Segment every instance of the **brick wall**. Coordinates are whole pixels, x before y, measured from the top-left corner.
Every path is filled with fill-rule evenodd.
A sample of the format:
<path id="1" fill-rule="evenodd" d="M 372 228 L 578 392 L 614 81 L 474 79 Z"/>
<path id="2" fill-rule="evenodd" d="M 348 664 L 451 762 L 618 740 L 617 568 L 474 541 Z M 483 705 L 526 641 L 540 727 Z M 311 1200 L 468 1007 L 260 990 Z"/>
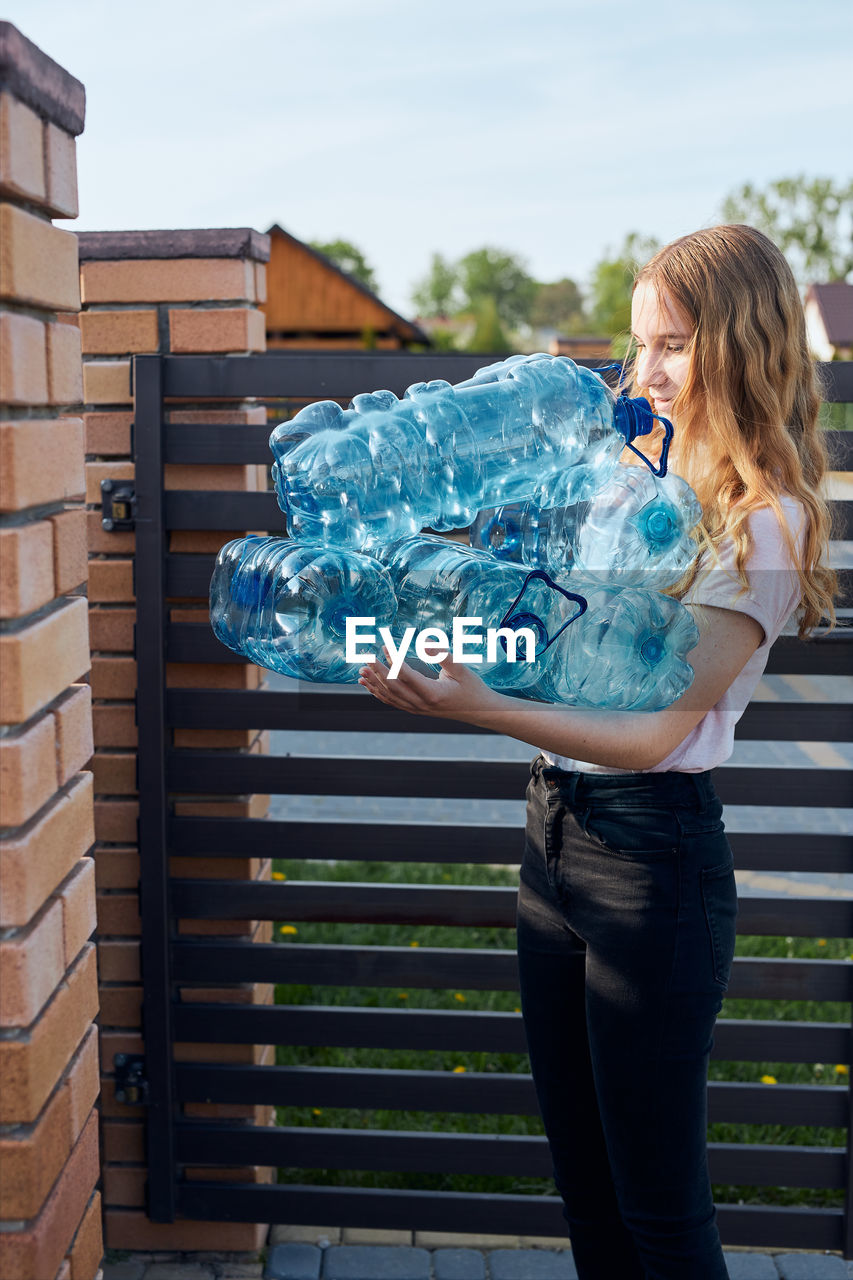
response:
<path id="1" fill-rule="evenodd" d="M 101 480 L 132 478 L 130 360 L 133 353 L 237 354 L 265 349 L 263 317 L 256 305 L 264 296 L 268 238 L 250 230 L 220 230 L 84 233 L 79 237 L 83 309 L 80 318 L 84 362 L 87 514 L 94 735 L 95 820 L 101 1015 L 101 1050 L 106 1244 L 121 1248 L 252 1250 L 263 1242 L 265 1228 L 249 1224 L 150 1223 L 144 1215 L 143 1110 L 116 1102 L 113 1067 L 115 1053 L 142 1053 L 137 827 L 134 626 L 134 532 L 106 532 L 101 525 Z M 268 470 L 266 466 L 165 466 L 166 489 L 264 489 Z M 261 674 L 257 667 L 184 663 L 167 665 L 167 683 L 172 687 L 257 687 Z M 250 858 L 173 859 L 171 873 L 184 877 L 268 878 L 270 863 Z M 264 815 L 267 797 L 173 797 L 175 814 Z M 175 730 L 174 746 L 267 751 L 267 733 Z M 265 422 L 266 409 L 249 403 L 227 408 L 182 404 L 170 417 L 180 422 Z M 176 1057 L 220 1061 L 272 1061 L 270 1046 L 177 1046 Z M 209 553 L 243 531 L 179 531 L 170 534 L 171 551 Z M 182 921 L 180 933 L 247 934 L 260 942 L 271 939 L 269 923 Z M 272 1122 L 271 1108 L 188 1104 L 184 1112 L 261 1125 Z M 180 992 L 182 999 L 272 1001 L 271 984 Z M 207 621 L 207 601 L 172 601 L 171 620 Z M 273 1171 L 249 1168 L 226 1171 L 228 1178 L 263 1180 Z M 190 1170 L 192 1177 L 211 1176 L 212 1171 Z"/>
<path id="2" fill-rule="evenodd" d="M 0 667 L 0 1076 L 0 1274 L 7 1280 L 90 1280 L 98 1273 L 102 1251 L 98 1145 L 97 986 L 95 946 L 90 939 L 95 926 L 92 774 L 82 770 L 92 755 L 86 591 L 87 565 L 85 530 L 81 352 L 76 317 L 80 304 L 76 237 L 51 220 L 77 216 L 76 137 L 83 129 L 84 87 L 9 24 L 0 22 Z"/>

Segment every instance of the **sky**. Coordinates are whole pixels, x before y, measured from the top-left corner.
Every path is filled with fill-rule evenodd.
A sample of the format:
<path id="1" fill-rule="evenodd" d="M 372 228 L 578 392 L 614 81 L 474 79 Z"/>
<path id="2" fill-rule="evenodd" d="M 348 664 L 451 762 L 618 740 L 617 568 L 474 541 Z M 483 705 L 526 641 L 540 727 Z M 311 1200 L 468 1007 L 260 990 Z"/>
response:
<path id="1" fill-rule="evenodd" d="M 720 220 L 723 198 L 748 180 L 759 186 L 800 173 L 845 181 L 853 170 L 853 7 L 848 0 L 647 0 L 642 5 L 612 0 L 282 0 L 151 0 L 118 4 L 113 0 L 27 0 L 7 17 L 30 39 L 86 85 L 86 127 L 78 143 L 80 230 L 250 226 L 265 232 L 274 221 L 302 240 L 351 239 L 374 267 L 382 298 L 397 311 L 412 314 L 411 288 L 427 271 L 434 251 L 452 259 L 485 245 L 511 251 L 543 282 L 570 276 L 583 285 L 595 264 L 634 231 L 666 240 Z"/>

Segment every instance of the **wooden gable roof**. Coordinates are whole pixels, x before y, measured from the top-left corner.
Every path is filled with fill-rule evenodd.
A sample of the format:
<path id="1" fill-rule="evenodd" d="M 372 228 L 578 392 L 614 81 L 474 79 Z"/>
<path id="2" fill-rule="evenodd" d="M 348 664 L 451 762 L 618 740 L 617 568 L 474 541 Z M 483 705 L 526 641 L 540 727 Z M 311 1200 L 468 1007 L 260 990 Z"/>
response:
<path id="1" fill-rule="evenodd" d="M 274 224 L 267 233 L 270 238 L 270 257 L 267 267 L 267 300 L 261 308 L 265 314 L 268 339 L 318 340 L 318 346 L 333 339 L 336 345 L 351 338 L 354 346 L 363 346 L 366 332 L 380 339 L 394 339 L 394 345 L 418 344 L 431 345 L 431 340 L 423 330 L 394 311 L 369 290 L 337 267 L 331 260 Z"/>
<path id="2" fill-rule="evenodd" d="M 806 294 L 806 302 L 813 300 L 817 305 L 829 343 L 836 347 L 848 347 L 853 345 L 853 284 L 840 281 L 831 283 L 810 285 Z"/>

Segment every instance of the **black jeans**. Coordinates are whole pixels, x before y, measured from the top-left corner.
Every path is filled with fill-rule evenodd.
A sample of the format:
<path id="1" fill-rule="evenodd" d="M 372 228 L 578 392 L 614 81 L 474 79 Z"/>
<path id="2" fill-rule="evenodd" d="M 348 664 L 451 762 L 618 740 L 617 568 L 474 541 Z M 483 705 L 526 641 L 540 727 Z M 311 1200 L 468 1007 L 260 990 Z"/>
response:
<path id="1" fill-rule="evenodd" d="M 535 1083 L 580 1280 L 725 1280 L 727 1272 L 720 1244 L 707 1165 L 707 1071 L 713 1028 L 729 978 L 734 951 L 737 903 L 732 856 L 709 774 L 574 774 L 550 768 L 540 756 L 532 765 L 518 911 L 518 950 L 523 1013 Z"/>

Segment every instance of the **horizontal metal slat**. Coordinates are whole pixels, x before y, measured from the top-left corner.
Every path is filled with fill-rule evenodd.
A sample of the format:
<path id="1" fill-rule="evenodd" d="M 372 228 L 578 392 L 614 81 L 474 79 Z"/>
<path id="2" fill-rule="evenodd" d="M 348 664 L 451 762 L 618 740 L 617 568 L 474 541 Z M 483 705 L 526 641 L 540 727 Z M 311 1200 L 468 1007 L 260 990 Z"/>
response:
<path id="1" fill-rule="evenodd" d="M 246 692 L 238 691 L 170 690 L 167 695 L 167 714 L 170 724 L 186 727 L 225 727 L 223 721 L 236 713 L 243 722 L 254 713 L 253 727 L 341 732 L 434 732 L 450 735 L 488 732 L 473 726 L 421 716 L 413 716 L 385 705 L 355 686 L 355 697 L 334 692 L 314 694 L 294 682 L 294 691 Z M 751 703 L 736 728 L 737 740 L 853 742 L 853 704 L 791 701 Z M 167 661 L 241 661 L 240 656 L 224 646 L 207 626 L 182 623 L 170 625 L 167 640 Z M 258 722 L 257 713 L 262 711 L 263 725 Z M 335 686 L 320 686 L 332 690 Z"/>
<path id="2" fill-rule="evenodd" d="M 319 881 L 276 883 L 236 880 L 179 880 L 171 882 L 175 914 L 198 919 L 261 919 L 350 923 L 367 921 L 378 924 L 447 925 L 468 928 L 515 928 L 516 894 L 515 886 L 411 885 Z M 853 898 L 841 899 L 830 895 L 820 898 L 749 897 L 740 899 L 738 929 L 741 934 L 853 937 Z M 853 964 L 845 963 L 853 975 Z"/>
<path id="3" fill-rule="evenodd" d="M 550 1177 L 552 1164 L 545 1137 L 533 1136 L 381 1130 L 364 1131 L 330 1128 L 289 1127 L 269 1128 L 178 1122 L 176 1126 L 176 1155 L 179 1162 L 191 1164 L 251 1164 L 300 1168 L 368 1169 L 385 1171 L 458 1172 Z"/>
<path id="4" fill-rule="evenodd" d="M 274 424 L 249 424 L 197 423 L 189 424 L 167 423 L 164 436 L 164 461 L 168 464 L 232 464 L 243 465 L 255 463 L 270 464 L 273 459 L 268 442 Z"/>
<path id="5" fill-rule="evenodd" d="M 163 361 L 163 393 L 166 398 L 262 398 L 347 399 L 362 392 L 386 388 L 401 396 L 410 384 L 439 377 L 454 382 L 463 380 L 491 361 L 492 357 L 465 353 L 411 354 L 406 352 L 286 353 L 271 352 L 263 355 L 215 358 L 190 356 L 167 357 Z"/>
<path id="6" fill-rule="evenodd" d="M 845 541 L 853 538 L 853 502 L 846 500 L 835 500 L 829 504 L 832 518 L 832 536 L 834 540 Z"/>
<path id="7" fill-rule="evenodd" d="M 830 674 L 847 675 L 850 671 L 850 652 L 839 653 L 837 646 L 847 646 L 853 628 L 845 627 L 813 640 L 801 641 L 795 636 L 782 636 L 773 644 L 766 669 L 769 674 Z M 170 597 L 185 597 L 207 599 L 216 556 L 204 554 L 175 553 L 166 556 L 166 595 Z M 849 607 L 853 602 L 853 571 L 841 568 L 838 572 L 839 592 L 835 607 Z M 258 524 L 247 520 L 242 528 L 258 528 Z M 253 496 L 270 498 L 270 494 Z M 272 522 L 273 531 L 278 526 Z"/>
<path id="8" fill-rule="evenodd" d="M 489 1052 L 526 1053 L 526 1044 L 520 1014 L 507 1013 L 355 1008 L 336 1006 L 299 1006 L 251 1007 L 227 1004 L 177 1003 L 173 1006 L 175 1040 L 220 1043 L 267 1043 L 337 1047 L 447 1049 Z M 844 1062 L 850 1058 L 850 1030 L 842 1023 L 716 1020 L 712 1056 L 715 1060 L 799 1062 Z"/>
<path id="9" fill-rule="evenodd" d="M 181 1101 L 252 1102 L 294 1106 L 334 1107 L 538 1115 L 539 1110 L 532 1079 L 528 1074 L 459 1073 L 436 1071 L 306 1067 L 248 1067 L 214 1064 L 176 1063 L 176 1078 Z"/>
<path id="10" fill-rule="evenodd" d="M 527 762 L 423 759 L 416 757 L 279 757 L 255 755 L 236 756 L 215 751 L 171 751 L 166 758 L 167 785 L 170 791 L 226 794 L 257 793 L 315 795 L 333 790 L 337 795 L 504 799 L 524 796 L 530 772 Z M 853 807 L 853 768 L 740 767 L 724 765 L 715 772 L 715 784 L 722 803 L 817 807 Z"/>
<path id="11" fill-rule="evenodd" d="M 529 765 L 520 762 L 423 760 L 416 757 L 306 757 L 294 755 L 286 757 L 222 755 L 214 751 L 171 751 L 167 757 L 167 779 L 169 790 L 183 792 L 307 794 L 323 794 L 331 790 L 340 795 L 374 795 L 505 798 L 514 795 L 522 799 L 529 776 Z"/>
<path id="12" fill-rule="evenodd" d="M 523 827 L 459 826 L 424 824 L 323 822 L 294 822 L 241 819 L 172 818 L 168 824 L 170 853 L 202 857 L 235 855 L 249 846 L 255 856 L 308 856 L 319 859 L 356 860 L 388 860 L 405 862 L 490 863 L 519 864 L 523 850 Z"/>
<path id="13" fill-rule="evenodd" d="M 473 948 L 459 949 L 338 946 L 287 944 L 236 945 L 178 942 L 173 945 L 173 974 L 178 981 L 265 981 L 308 985 L 433 988 L 441 989 L 518 990 L 516 952 Z"/>
<path id="14" fill-rule="evenodd" d="M 286 518 L 273 491 L 201 490 L 169 490 L 164 493 L 164 527 L 168 530 L 199 529 L 237 531 L 250 530 L 267 532 L 271 536 L 282 538 L 287 536 Z M 853 537 L 853 502 L 836 500 L 830 503 L 833 540 L 844 541 Z M 246 463 L 270 460 L 268 450 L 266 459 L 245 458 Z M 223 459 L 211 453 L 210 461 L 218 465 Z M 198 555 L 199 561 L 210 562 L 212 571 L 212 557 Z M 229 458 L 236 451 L 233 447 L 227 451 Z"/>
<path id="15" fill-rule="evenodd" d="M 367 947 L 329 944 L 260 944 L 180 942 L 173 945 L 173 974 L 178 981 L 265 982 L 350 987 L 357 986 L 422 989 L 518 990 L 516 953 L 493 948 Z M 728 993 L 729 998 L 853 1001 L 853 964 L 843 961 L 735 957 Z"/>
<path id="16" fill-rule="evenodd" d="M 813 638 L 803 641 L 794 636 L 784 635 L 779 637 L 771 648 L 766 669 L 767 674 L 843 675 L 848 677 L 853 667 L 853 627 L 840 626 L 832 630 L 819 633 Z"/>
<path id="17" fill-rule="evenodd" d="M 818 362 L 816 366 L 824 399 L 830 402 L 853 403 L 853 361 L 833 361 L 831 362 Z M 835 436 L 846 436 L 852 433 L 834 431 L 826 433 Z M 849 455 L 846 463 L 847 469 L 851 466 Z"/>
<path id="18" fill-rule="evenodd" d="M 332 1222 L 346 1226 L 565 1237 L 565 1224 L 559 1197 L 460 1193 L 288 1185 L 203 1182 L 177 1184 L 178 1212 L 185 1217 L 211 1220 L 257 1222 L 293 1222 L 322 1225 Z M 842 1209 L 829 1209 L 723 1204 L 717 1206 L 718 1224 L 725 1245 L 840 1251 L 844 1246 L 844 1215 Z"/>
<path id="19" fill-rule="evenodd" d="M 215 563 L 215 555 L 208 555 L 183 553 L 166 555 L 165 591 L 166 597 L 179 597 L 208 599 L 211 579 Z"/>
<path id="20" fill-rule="evenodd" d="M 389 1171 L 447 1172 L 519 1176 L 550 1177 L 553 1162 L 545 1136 L 385 1130 L 369 1131 L 335 1128 L 233 1126 L 185 1121 L 176 1124 L 176 1156 L 179 1162 L 190 1164 L 222 1164 Z M 845 1150 L 841 1148 L 709 1143 L 708 1152 L 711 1181 L 731 1184 L 772 1185 L 836 1188 L 845 1186 Z"/>
<path id="21" fill-rule="evenodd" d="M 233 424 L 213 423 L 184 424 L 166 423 L 164 444 L 164 461 L 169 464 L 193 465 L 250 464 L 271 464 L 272 456 L 269 444 L 269 438 L 275 424 L 271 421 L 266 424 Z M 849 432 L 826 432 L 833 463 L 841 470 L 853 469 L 853 441 Z M 851 503 L 837 500 L 831 504 L 837 514 L 834 526 L 834 537 L 847 540 L 851 535 Z"/>
<path id="22" fill-rule="evenodd" d="M 321 398 L 344 399 L 365 391 L 387 388 L 399 396 L 414 382 L 439 378 L 455 384 L 501 356 L 451 352 L 412 354 L 407 352 L 302 352 L 284 353 L 272 351 L 265 354 L 227 357 L 169 356 L 163 358 L 163 393 L 165 398 Z M 825 399 L 831 402 L 853 402 L 853 363 L 821 362 L 817 366 Z M 574 363 L 596 367 L 601 361 L 579 359 Z"/>
<path id="23" fill-rule="evenodd" d="M 170 853 L 208 858 L 236 856 L 250 846 L 256 856 L 307 856 L 319 860 L 351 860 L 519 865 L 523 850 L 523 826 L 495 825 L 328 821 L 283 821 L 251 819 L 172 817 L 167 825 Z M 843 834 L 731 832 L 727 833 L 738 869 L 783 872 L 809 871 L 853 875 L 853 838 Z"/>
<path id="24" fill-rule="evenodd" d="M 740 897 L 738 913 L 738 933 L 742 935 L 814 937 L 853 937 L 853 899 L 830 896 L 824 897 L 750 897 Z M 852 972 L 853 965 L 846 962 Z"/>
<path id="25" fill-rule="evenodd" d="M 789 872 L 803 871 L 836 874 L 853 874 L 853 839 L 850 835 L 808 832 L 741 832 L 727 831 L 727 839 L 733 851 L 736 868 L 746 870 Z"/>
<path id="26" fill-rule="evenodd" d="M 272 492 L 263 492 L 171 490 L 164 493 L 164 527 L 168 530 L 224 530 L 228 531 L 267 530 L 283 538 L 285 531 L 284 517 Z M 208 583 L 213 569 L 214 557 L 200 556 L 210 567 Z"/>
<path id="27" fill-rule="evenodd" d="M 768 674 L 804 674 L 849 675 L 853 667 L 853 627 L 840 627 L 813 640 L 801 641 L 794 636 L 780 636 L 771 648 L 767 669 Z M 246 658 L 223 645 L 208 625 L 183 622 L 170 624 L 166 631 L 169 661 L 249 663 Z M 330 716 L 347 689 L 360 698 L 359 707 L 373 701 L 359 686 L 319 685 L 293 679 L 293 692 L 304 700 L 303 713 Z M 171 590 L 171 577 L 167 594 L 207 596 L 215 558 L 206 556 L 174 555 L 168 558 L 167 571 L 171 565 L 179 576 L 175 585 L 194 586 L 193 590 Z M 261 702 L 268 703 L 267 715 L 276 707 L 280 716 L 286 714 L 289 707 L 286 692 L 261 692 L 215 691 L 220 699 L 229 694 L 232 707 L 242 707 L 241 698 L 255 698 L 246 707 L 247 713 L 255 714 Z M 170 704 L 170 716 L 181 707 L 185 715 L 194 712 L 211 691 L 179 691 L 174 694 L 195 694 L 194 698 L 174 698 Z M 415 718 L 382 706 L 380 722 L 395 720 L 411 724 Z M 355 703 L 339 707 L 345 715 L 355 714 Z M 294 709 L 290 708 L 290 720 L 270 727 L 289 727 L 293 722 Z M 791 701 L 780 705 L 793 709 L 805 705 Z M 317 723 L 316 728 L 333 727 L 327 718 L 326 723 Z M 459 732 L 448 727 L 434 729 L 439 732 Z M 307 700 L 313 696 L 318 698 L 315 706 Z M 754 704 L 772 708 L 778 704 Z M 187 524 L 187 529 L 204 526 Z M 253 720 L 252 727 L 260 727 Z"/>
<path id="28" fill-rule="evenodd" d="M 279 884 L 228 880 L 219 881 L 175 880 L 171 883 L 176 914 L 198 918 L 230 918 L 304 921 L 308 920 L 347 923 L 355 922 L 456 925 L 462 927 L 494 927 L 513 928 L 515 924 L 516 890 L 512 887 L 398 885 L 343 882 L 291 882 Z"/>
<path id="29" fill-rule="evenodd" d="M 735 734 L 736 740 L 838 742 L 853 743 L 853 704 L 812 703 L 786 701 L 778 703 L 754 702 L 747 707 L 736 728 Z"/>
<path id="30" fill-rule="evenodd" d="M 267 1103 L 279 1105 L 489 1114 L 540 1115 L 533 1080 L 528 1074 L 395 1070 L 374 1068 L 268 1067 L 178 1062 L 175 1068 L 179 1097 L 182 1102 Z M 708 1085 L 709 1122 L 821 1126 L 843 1128 L 849 1126 L 849 1089 L 822 1085 L 781 1085 L 712 1081 Z"/>

